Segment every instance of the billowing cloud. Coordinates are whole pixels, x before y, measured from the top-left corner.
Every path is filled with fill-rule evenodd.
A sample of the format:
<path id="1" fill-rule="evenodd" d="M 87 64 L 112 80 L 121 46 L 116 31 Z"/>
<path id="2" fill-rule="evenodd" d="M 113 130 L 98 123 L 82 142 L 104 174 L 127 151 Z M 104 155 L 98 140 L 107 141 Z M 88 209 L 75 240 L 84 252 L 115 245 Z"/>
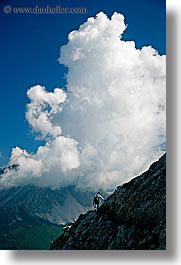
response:
<path id="1" fill-rule="evenodd" d="M 26 116 L 27 120 L 32 127 L 35 132 L 40 133 L 42 138 L 44 139 L 45 137 L 50 136 L 57 137 L 55 136 L 61 135 L 61 129 L 60 125 L 57 126 L 52 124 L 52 116 L 62 111 L 62 107 L 61 103 L 62 103 L 66 100 L 66 96 L 65 91 L 64 93 L 62 89 L 56 88 L 55 87 L 54 92 L 47 92 L 44 87 L 43 87 L 39 85 L 33 87 L 28 90 L 27 95 L 31 101 L 32 102 L 27 105 L 27 109 Z"/>
<path id="2" fill-rule="evenodd" d="M 123 41 L 121 38 L 126 28 L 123 15 L 116 13 L 109 19 L 104 13 L 100 13 L 94 18 L 90 18 L 77 30 L 70 33 L 68 37 L 68 43 L 61 48 L 59 62 L 68 68 L 66 93 L 60 89 L 55 89 L 53 93 L 47 92 L 42 86 L 35 86 L 28 91 L 28 96 L 31 101 L 27 107 L 26 117 L 31 126 L 38 136 L 46 140 L 45 146 L 40 146 L 35 154 L 30 154 L 18 148 L 13 149 L 10 163 L 17 163 L 21 166 L 14 176 L 4 176 L 1 181 L 5 183 L 19 183 L 33 183 L 39 185 L 55 186 L 73 184 L 79 187 L 95 189 L 101 188 L 108 189 L 124 182 L 147 169 L 148 166 L 162 154 L 165 143 L 165 113 L 166 109 L 165 68 L 166 56 L 161 56 L 150 46 L 136 49 L 134 41 Z"/>
<path id="3" fill-rule="evenodd" d="M 19 166 L 13 171 L 7 169 L 1 180 L 1 186 L 8 187 L 20 185 L 34 184 L 40 186 L 49 186 L 53 187 L 69 185 L 73 180 L 73 178 L 67 178 L 67 174 L 80 165 L 79 158 L 79 152 L 77 148 L 77 142 L 73 139 L 61 135 L 62 131 L 60 125 L 55 125 L 53 121 L 54 116 L 62 111 L 62 104 L 66 99 L 66 93 L 61 89 L 57 88 L 52 92 L 47 92 L 44 87 L 39 85 L 32 87 L 28 90 L 27 95 L 31 101 L 27 106 L 26 117 L 34 132 L 38 133 L 38 136 L 47 142 L 44 146 L 39 146 L 35 154 L 31 154 L 26 151 L 18 147 L 12 149 L 10 164 Z"/>

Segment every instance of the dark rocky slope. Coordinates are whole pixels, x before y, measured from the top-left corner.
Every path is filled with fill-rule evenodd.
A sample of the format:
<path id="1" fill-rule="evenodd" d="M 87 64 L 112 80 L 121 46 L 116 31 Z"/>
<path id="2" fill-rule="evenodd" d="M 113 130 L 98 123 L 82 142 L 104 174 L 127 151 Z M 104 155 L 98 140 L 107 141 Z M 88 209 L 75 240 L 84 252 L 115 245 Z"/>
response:
<path id="1" fill-rule="evenodd" d="M 126 250 L 143 249 L 162 250 L 166 249 L 166 155 L 164 155 L 156 162 L 151 165 L 148 171 L 117 188 L 115 192 L 106 200 L 97 213 L 90 211 L 83 215 L 80 215 L 77 221 L 71 225 L 70 229 L 66 231 L 50 245 L 50 249 L 57 249 L 82 250 L 86 249 L 93 250 L 100 250 L 107 249 L 111 250 L 115 249 Z"/>

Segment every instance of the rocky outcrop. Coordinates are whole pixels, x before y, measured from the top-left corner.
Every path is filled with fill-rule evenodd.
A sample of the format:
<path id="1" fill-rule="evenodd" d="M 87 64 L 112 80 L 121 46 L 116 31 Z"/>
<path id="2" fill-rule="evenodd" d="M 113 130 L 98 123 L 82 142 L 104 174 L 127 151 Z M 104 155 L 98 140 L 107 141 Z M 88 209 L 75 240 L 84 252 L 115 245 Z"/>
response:
<path id="1" fill-rule="evenodd" d="M 117 188 L 115 192 L 108 198 L 100 208 L 98 212 L 89 211 L 85 214 L 79 216 L 78 220 L 74 223 L 69 225 L 62 235 L 51 244 L 50 249 L 77 250 L 101 250 L 105 249 L 112 250 L 116 249 L 123 250 L 137 250 L 139 249 L 162 250 L 166 249 L 166 154 L 160 158 L 160 160 L 152 164 L 148 171 Z"/>

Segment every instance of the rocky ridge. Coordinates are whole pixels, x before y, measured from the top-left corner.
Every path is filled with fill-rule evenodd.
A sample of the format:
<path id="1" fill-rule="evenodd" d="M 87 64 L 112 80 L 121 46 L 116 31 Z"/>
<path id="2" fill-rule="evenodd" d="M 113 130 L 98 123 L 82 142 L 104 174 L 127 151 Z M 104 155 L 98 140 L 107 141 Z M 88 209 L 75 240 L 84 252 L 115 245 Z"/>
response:
<path id="1" fill-rule="evenodd" d="M 93 211 L 89 211 L 85 214 L 81 214 L 75 223 L 69 225 L 61 236 L 52 242 L 50 249 L 59 250 L 59 249 L 68 250 L 123 250 L 144 250 L 148 249 L 153 250 L 166 250 L 166 153 L 156 162 L 151 165 L 148 171 L 117 188 L 115 192 L 106 200 L 97 213 Z"/>

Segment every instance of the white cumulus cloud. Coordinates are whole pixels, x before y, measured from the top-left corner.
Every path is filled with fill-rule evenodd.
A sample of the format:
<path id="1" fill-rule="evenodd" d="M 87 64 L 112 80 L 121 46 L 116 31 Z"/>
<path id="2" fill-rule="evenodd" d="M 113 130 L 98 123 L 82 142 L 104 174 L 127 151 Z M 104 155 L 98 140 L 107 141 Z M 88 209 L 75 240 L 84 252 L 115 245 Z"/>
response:
<path id="1" fill-rule="evenodd" d="M 78 29 L 69 34 L 67 44 L 60 48 L 59 62 L 68 68 L 66 93 L 62 90 L 57 88 L 52 93 L 46 91 L 44 87 L 38 85 L 29 89 L 27 94 L 31 102 L 27 106 L 26 117 L 32 128 L 41 138 L 46 140 L 45 146 L 40 146 L 35 154 L 30 154 L 18 148 L 13 149 L 10 163 L 16 163 L 20 165 L 15 174 L 7 173 L 0 181 L 6 183 L 33 183 L 41 186 L 56 186 L 72 184 L 85 188 L 96 189 L 101 188 L 108 189 L 124 182 L 147 169 L 148 166 L 162 154 L 166 139 L 165 132 L 166 101 L 165 74 L 166 56 L 160 56 L 156 50 L 150 46 L 137 49 L 133 41 L 124 41 L 121 39 L 126 27 L 123 14 L 114 13 L 110 20 L 104 13 L 100 13 L 94 18 L 90 18 Z"/>
<path id="2" fill-rule="evenodd" d="M 74 179 L 67 178 L 67 174 L 71 172 L 74 169 L 78 168 L 80 164 L 79 159 L 79 152 L 77 148 L 77 142 L 73 139 L 61 135 L 62 131 L 60 125 L 55 125 L 53 121 L 53 117 L 62 111 L 62 104 L 66 99 L 66 94 L 61 88 L 57 88 L 52 92 L 47 92 L 44 87 L 39 85 L 32 87 L 28 90 L 27 95 L 31 101 L 27 106 L 26 117 L 34 132 L 38 133 L 39 137 L 47 142 L 44 146 L 39 146 L 36 153 L 32 154 L 18 147 L 12 149 L 10 161 L 10 165 L 18 165 L 17 170 L 7 170 L 1 179 L 1 185 L 4 187 L 8 187 L 21 185 L 34 184 L 40 186 L 49 186 L 53 187 L 69 185 Z"/>
<path id="3" fill-rule="evenodd" d="M 27 108 L 26 117 L 29 123 L 32 127 L 35 132 L 41 133 L 43 140 L 47 135 L 55 137 L 59 135 L 61 135 L 61 129 L 60 125 L 57 126 L 52 124 L 52 116 L 62 111 L 62 107 L 61 103 L 63 103 L 66 99 L 66 94 L 62 89 L 56 88 L 55 87 L 54 92 L 47 92 L 44 87 L 40 86 L 41 85 L 36 85 L 28 90 L 27 95 L 31 101 L 32 102 L 27 105 Z"/>

